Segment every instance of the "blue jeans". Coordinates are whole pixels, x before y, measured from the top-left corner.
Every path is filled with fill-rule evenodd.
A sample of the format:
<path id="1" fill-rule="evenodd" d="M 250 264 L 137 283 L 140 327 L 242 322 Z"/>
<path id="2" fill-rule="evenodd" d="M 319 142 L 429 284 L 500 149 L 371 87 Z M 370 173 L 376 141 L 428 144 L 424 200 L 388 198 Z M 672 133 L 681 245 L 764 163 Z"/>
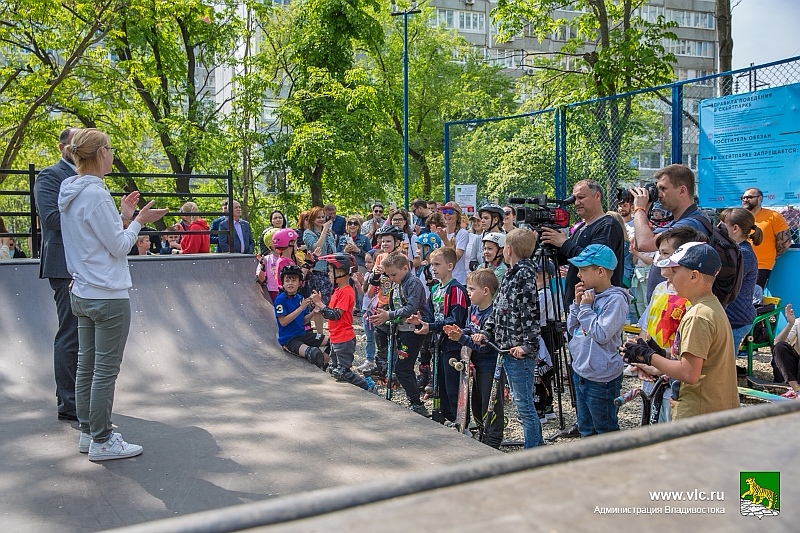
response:
<path id="1" fill-rule="evenodd" d="M 362 313 L 362 324 L 365 335 L 365 356 L 366 360 L 374 362 L 375 358 L 375 350 L 374 327 Z"/>
<path id="2" fill-rule="evenodd" d="M 738 356 L 739 351 L 739 347 L 741 343 L 744 338 L 750 331 L 752 327 L 752 323 L 738 328 L 732 328 L 734 347 L 734 357 Z"/>
<path id="3" fill-rule="evenodd" d="M 612 402 L 621 394 L 622 375 L 607 383 L 596 382 L 580 377 L 577 373 L 573 373 L 573 382 L 576 394 L 578 427 L 581 437 L 585 437 L 619 430 L 617 414 L 619 409 Z"/>
<path id="4" fill-rule="evenodd" d="M 519 415 L 523 429 L 525 450 L 543 444 L 541 424 L 534 403 L 533 395 L 535 359 L 528 357 L 517 359 L 509 355 L 504 358 L 503 365 Z"/>
<path id="5" fill-rule="evenodd" d="M 81 431 L 92 435 L 94 442 L 104 442 L 108 440 L 112 432 L 111 416 L 113 405 L 116 379 L 118 375 L 129 330 L 131 315 L 129 299 L 83 299 L 72 294 L 71 299 L 72 310 L 77 317 L 79 345 L 76 381 L 76 409 Z"/>

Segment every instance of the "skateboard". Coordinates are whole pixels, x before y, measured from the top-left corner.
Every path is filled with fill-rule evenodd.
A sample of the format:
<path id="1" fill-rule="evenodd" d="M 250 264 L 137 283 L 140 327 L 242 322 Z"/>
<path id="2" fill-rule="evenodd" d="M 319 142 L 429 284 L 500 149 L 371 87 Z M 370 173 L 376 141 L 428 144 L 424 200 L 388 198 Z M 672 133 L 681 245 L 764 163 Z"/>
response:
<path id="1" fill-rule="evenodd" d="M 461 350 L 461 360 L 452 358 L 448 361 L 449 365 L 460 373 L 458 398 L 455 424 L 458 431 L 466 435 L 471 435 L 469 428 L 470 394 L 471 376 L 471 356 L 472 350 L 464 345 Z"/>

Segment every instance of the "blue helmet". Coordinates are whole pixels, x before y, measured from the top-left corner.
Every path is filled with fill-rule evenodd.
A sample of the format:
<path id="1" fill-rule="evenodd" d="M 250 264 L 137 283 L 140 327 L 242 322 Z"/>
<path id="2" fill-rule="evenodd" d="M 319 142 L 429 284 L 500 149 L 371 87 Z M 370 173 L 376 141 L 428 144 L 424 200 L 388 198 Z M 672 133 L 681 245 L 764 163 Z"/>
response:
<path id="1" fill-rule="evenodd" d="M 443 246 L 441 238 L 435 233 L 431 232 L 419 235 L 416 242 L 420 245 L 422 254 L 422 259 L 424 260 L 430 252 Z M 428 246 L 428 250 L 426 252 L 425 246 Z"/>

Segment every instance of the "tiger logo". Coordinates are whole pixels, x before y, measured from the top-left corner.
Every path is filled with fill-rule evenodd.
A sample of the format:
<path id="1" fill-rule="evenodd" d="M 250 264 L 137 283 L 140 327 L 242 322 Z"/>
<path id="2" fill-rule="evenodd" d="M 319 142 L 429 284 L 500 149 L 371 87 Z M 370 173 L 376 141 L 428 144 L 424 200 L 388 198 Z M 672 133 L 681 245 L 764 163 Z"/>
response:
<path id="1" fill-rule="evenodd" d="M 778 504 L 777 496 L 773 490 L 763 488 L 758 484 L 754 478 L 751 477 L 746 479 L 746 482 L 750 488 L 740 497 L 745 500 L 748 495 L 754 505 L 761 505 L 765 499 L 767 502 L 766 509 L 772 509 L 774 505 Z"/>

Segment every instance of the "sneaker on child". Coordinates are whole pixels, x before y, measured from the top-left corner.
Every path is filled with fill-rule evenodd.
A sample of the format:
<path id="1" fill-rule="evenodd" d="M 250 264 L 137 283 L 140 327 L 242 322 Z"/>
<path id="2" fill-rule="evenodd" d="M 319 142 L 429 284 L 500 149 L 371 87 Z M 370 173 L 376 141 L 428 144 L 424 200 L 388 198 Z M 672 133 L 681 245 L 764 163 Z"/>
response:
<path id="1" fill-rule="evenodd" d="M 374 362 L 369 360 L 365 360 L 365 362 L 361 364 L 361 365 L 357 367 L 357 370 L 363 373 L 372 373 L 376 370 L 376 366 Z"/>
<path id="2" fill-rule="evenodd" d="M 112 433 L 109 439 L 103 443 L 92 441 L 89 448 L 88 453 L 90 461 L 101 461 L 110 460 L 133 457 L 141 454 L 143 450 L 142 446 L 125 442 L 120 433 Z"/>
<path id="3" fill-rule="evenodd" d="M 783 397 L 789 399 L 797 399 L 800 395 L 797 391 L 791 389 L 786 392 L 780 395 Z"/>
<path id="4" fill-rule="evenodd" d="M 412 404 L 408 409 L 420 415 L 428 417 L 429 413 L 427 409 L 424 404 L 418 404 L 416 405 Z"/>

